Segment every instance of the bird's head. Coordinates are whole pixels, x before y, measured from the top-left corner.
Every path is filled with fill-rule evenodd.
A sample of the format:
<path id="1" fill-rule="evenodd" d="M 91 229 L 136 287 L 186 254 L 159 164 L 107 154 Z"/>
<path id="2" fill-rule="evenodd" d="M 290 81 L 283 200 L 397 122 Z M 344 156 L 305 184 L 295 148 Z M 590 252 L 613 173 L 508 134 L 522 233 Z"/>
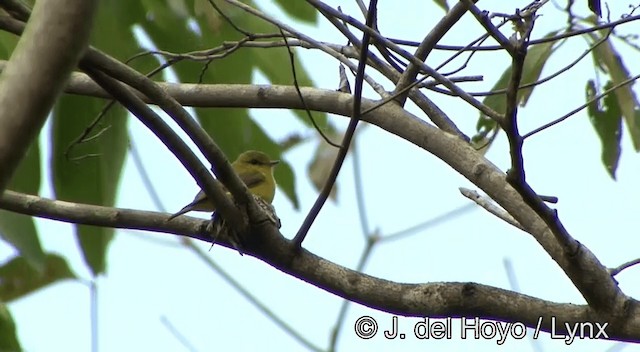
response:
<path id="1" fill-rule="evenodd" d="M 235 160 L 234 165 L 249 167 L 253 169 L 257 168 L 260 169 L 270 169 L 279 163 L 279 160 L 271 160 L 268 155 L 262 152 L 258 151 L 251 150 L 240 154 L 236 161 Z"/>

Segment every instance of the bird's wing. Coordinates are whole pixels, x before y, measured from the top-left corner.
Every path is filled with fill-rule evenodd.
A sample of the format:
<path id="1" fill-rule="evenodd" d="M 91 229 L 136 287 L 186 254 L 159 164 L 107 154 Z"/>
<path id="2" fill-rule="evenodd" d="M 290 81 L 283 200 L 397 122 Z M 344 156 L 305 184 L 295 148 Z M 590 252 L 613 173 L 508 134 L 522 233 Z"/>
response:
<path id="1" fill-rule="evenodd" d="M 195 197 L 193 201 L 184 207 L 179 211 L 171 215 L 168 220 L 170 220 L 178 216 L 194 210 L 199 211 L 206 211 L 213 207 L 207 200 L 206 194 L 201 190 Z"/>
<path id="2" fill-rule="evenodd" d="M 245 173 L 241 173 L 239 176 L 240 178 L 245 184 L 249 189 L 252 188 L 265 181 L 266 178 L 265 175 L 257 171 L 250 171 Z"/>

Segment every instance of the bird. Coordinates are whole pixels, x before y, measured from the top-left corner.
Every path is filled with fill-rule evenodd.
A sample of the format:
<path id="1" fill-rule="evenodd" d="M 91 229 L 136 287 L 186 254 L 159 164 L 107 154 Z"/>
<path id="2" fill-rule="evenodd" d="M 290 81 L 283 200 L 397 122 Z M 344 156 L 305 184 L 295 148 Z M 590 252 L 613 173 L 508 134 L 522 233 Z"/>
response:
<path id="1" fill-rule="evenodd" d="M 275 195 L 276 185 L 275 179 L 273 173 L 273 169 L 279 162 L 279 160 L 271 160 L 269 156 L 261 151 L 249 150 L 240 154 L 236 160 L 232 163 L 232 167 L 236 173 L 253 195 L 261 198 L 268 203 L 271 204 Z M 216 206 L 207 197 L 205 193 L 201 190 L 197 194 L 191 203 L 190 203 L 177 212 L 171 215 L 167 221 L 171 220 L 178 216 L 191 211 L 202 211 L 215 212 Z M 231 197 L 231 194 L 222 186 L 225 191 L 227 196 Z"/>

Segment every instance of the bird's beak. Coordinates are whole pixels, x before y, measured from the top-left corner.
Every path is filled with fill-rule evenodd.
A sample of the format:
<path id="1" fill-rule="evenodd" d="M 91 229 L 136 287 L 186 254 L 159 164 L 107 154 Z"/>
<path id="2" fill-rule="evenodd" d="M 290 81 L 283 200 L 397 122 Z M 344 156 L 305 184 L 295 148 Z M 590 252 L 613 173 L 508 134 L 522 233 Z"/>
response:
<path id="1" fill-rule="evenodd" d="M 274 166 L 278 164 L 279 164 L 280 161 L 278 160 L 271 160 L 269 164 L 269 165 L 273 167 Z"/>

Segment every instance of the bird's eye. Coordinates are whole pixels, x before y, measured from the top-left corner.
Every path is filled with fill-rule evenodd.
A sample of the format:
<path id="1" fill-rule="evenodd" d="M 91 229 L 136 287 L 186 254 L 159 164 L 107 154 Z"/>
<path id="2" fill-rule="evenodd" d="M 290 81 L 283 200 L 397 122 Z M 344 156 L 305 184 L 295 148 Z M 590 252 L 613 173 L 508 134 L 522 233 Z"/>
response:
<path id="1" fill-rule="evenodd" d="M 259 163 L 260 162 L 256 159 L 251 159 L 250 164 L 254 165 L 258 165 Z"/>

